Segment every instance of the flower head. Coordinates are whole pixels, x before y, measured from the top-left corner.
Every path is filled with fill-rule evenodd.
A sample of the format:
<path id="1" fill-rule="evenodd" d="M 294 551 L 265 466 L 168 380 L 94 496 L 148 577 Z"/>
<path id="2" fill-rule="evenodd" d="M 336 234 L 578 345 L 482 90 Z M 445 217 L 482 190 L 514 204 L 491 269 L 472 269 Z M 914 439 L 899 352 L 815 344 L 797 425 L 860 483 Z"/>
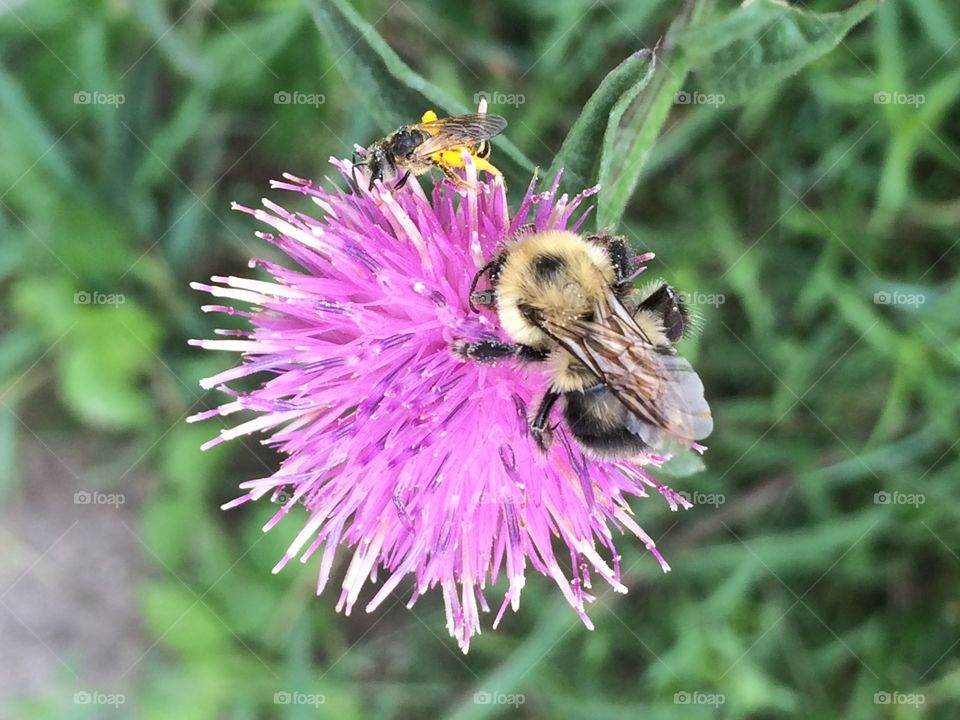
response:
<path id="1" fill-rule="evenodd" d="M 464 361 L 450 350 L 454 342 L 502 336 L 495 314 L 469 308 L 470 281 L 503 240 L 531 222 L 538 229 L 578 229 L 588 211 L 580 209 L 592 188 L 571 199 L 557 195 L 558 177 L 548 191 L 535 194 L 533 182 L 511 218 L 501 178 L 482 183 L 466 157 L 466 187 L 439 182 L 428 197 L 416 179 L 394 195 L 381 187 L 348 195 L 290 175 L 271 186 L 308 196 L 320 209 L 319 217 L 287 211 L 266 199 L 261 210 L 234 205 L 273 229 L 257 235 L 284 251 L 300 268 L 293 269 L 262 260 L 251 262 L 271 274 L 272 282 L 224 276 L 194 287 L 217 297 L 250 304 L 251 310 L 209 304 L 204 310 L 245 316 L 253 328 L 224 339 L 193 341 L 201 347 L 240 352 L 245 362 L 202 382 L 232 395 L 232 400 L 191 420 L 252 410 L 256 417 L 224 430 L 204 447 L 252 433 L 262 433 L 285 457 L 274 476 L 242 482 L 245 493 L 224 508 L 269 496 L 284 501 L 265 531 L 291 513 L 307 521 L 274 571 L 279 571 L 293 556 L 306 560 L 320 550 L 318 595 L 329 582 L 336 552 L 342 545 L 352 550 L 336 609 L 351 612 L 366 582 L 385 569 L 386 579 L 365 606 L 374 611 L 410 575 L 416 583 L 409 603 L 438 585 L 444 597 L 448 629 L 465 652 L 487 606 L 485 591 L 503 575 L 506 579 L 505 595 L 493 622 L 495 628 L 508 605 L 517 611 L 528 567 L 550 577 L 589 628 L 585 609 L 593 572 L 624 593 L 612 530 L 629 530 L 641 539 L 666 572 L 669 568 L 649 536 L 633 521 L 627 498 L 658 490 L 673 509 L 689 503 L 648 475 L 642 465 L 662 462 L 661 455 L 607 463 L 587 459 L 561 428 L 548 453 L 541 453 L 528 434 L 528 414 L 548 384 L 543 367 L 505 362 L 493 366 Z M 229 383 L 254 374 L 263 381 L 250 393 L 231 390 Z M 347 179 L 351 169 L 347 161 L 332 161 Z"/>

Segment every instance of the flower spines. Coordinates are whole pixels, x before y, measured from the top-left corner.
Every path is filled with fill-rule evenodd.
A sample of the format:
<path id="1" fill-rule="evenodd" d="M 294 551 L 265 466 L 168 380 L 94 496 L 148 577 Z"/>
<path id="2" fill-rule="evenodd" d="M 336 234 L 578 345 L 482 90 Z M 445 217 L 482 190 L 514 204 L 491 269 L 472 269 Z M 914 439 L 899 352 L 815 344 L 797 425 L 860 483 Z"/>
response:
<path id="1" fill-rule="evenodd" d="M 465 189 L 440 182 L 427 197 L 415 178 L 394 195 L 377 183 L 373 191 L 346 194 L 288 174 L 272 186 L 305 196 L 323 211 L 319 220 L 264 200 L 263 209 L 234 206 L 272 228 L 261 235 L 301 266 L 297 271 L 261 259 L 255 263 L 273 282 L 224 277 L 193 287 L 218 297 L 249 304 L 253 309 L 237 311 L 225 305 L 207 305 L 205 310 L 248 316 L 253 329 L 244 335 L 196 342 L 204 348 L 242 352 L 245 363 L 206 380 L 203 387 L 220 387 L 244 377 L 266 373 L 269 377 L 253 392 L 233 392 L 230 403 L 194 416 L 194 421 L 249 410 L 258 416 L 222 432 L 212 443 L 251 433 L 271 433 L 268 439 L 285 457 L 276 475 L 240 484 L 246 493 L 224 507 L 270 496 L 284 499 L 267 528 L 295 514 L 306 521 L 275 570 L 296 556 L 305 562 L 322 548 L 317 593 L 328 585 L 338 546 L 353 547 L 336 608 L 349 613 L 379 567 L 388 575 L 364 609 L 371 612 L 398 591 L 405 578 L 414 578 L 410 603 L 440 585 L 449 629 L 465 652 L 488 606 L 483 593 L 503 578 L 507 584 L 493 624 L 498 625 L 507 607 L 518 609 L 528 567 L 551 577 L 586 625 L 592 569 L 616 590 L 624 591 L 610 526 L 625 528 L 638 535 L 666 569 L 651 539 L 633 522 L 624 498 L 656 487 L 674 507 L 678 500 L 634 463 L 600 464 L 587 460 L 560 429 L 560 441 L 544 456 L 527 435 L 526 414 L 541 394 L 545 375 L 536 367 L 463 363 L 448 350 L 454 339 L 497 335 L 496 319 L 471 312 L 467 302 L 471 278 L 504 240 L 531 222 L 538 230 L 580 227 L 589 209 L 574 220 L 574 213 L 596 189 L 557 199 L 558 178 L 550 189 L 535 195 L 532 185 L 511 219 L 501 181 L 480 182 L 467 162 Z M 570 566 L 565 570 L 556 554 L 558 537 L 567 550 Z M 334 163 L 346 178 L 350 163 L 338 161 Z"/>

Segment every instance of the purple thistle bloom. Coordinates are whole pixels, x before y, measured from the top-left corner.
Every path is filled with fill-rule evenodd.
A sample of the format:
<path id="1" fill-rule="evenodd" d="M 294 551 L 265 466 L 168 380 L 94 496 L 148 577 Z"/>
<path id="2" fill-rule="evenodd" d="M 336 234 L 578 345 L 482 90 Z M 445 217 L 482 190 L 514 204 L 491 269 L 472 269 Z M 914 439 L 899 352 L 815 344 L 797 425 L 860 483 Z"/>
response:
<path id="1" fill-rule="evenodd" d="M 626 498 L 659 491 L 673 510 L 690 503 L 646 473 L 642 466 L 667 459 L 653 455 L 628 461 L 600 462 L 586 458 L 562 428 L 547 455 L 540 452 L 528 432 L 528 414 L 548 385 L 544 368 L 510 362 L 488 365 L 464 361 L 450 352 L 453 341 L 505 337 L 493 312 L 474 312 L 467 306 L 471 280 L 503 240 L 530 222 L 538 229 L 578 229 L 589 210 L 572 217 L 595 187 L 570 199 L 556 196 L 559 176 L 547 192 L 533 193 L 533 181 L 516 213 L 510 217 L 502 181 L 481 182 L 468 162 L 466 190 L 441 181 L 428 197 L 413 177 L 402 191 L 347 194 L 289 175 L 271 186 L 308 196 L 322 211 L 318 219 L 263 200 L 264 210 L 234 205 L 275 230 L 257 235 L 278 247 L 301 267 L 296 271 L 261 259 L 250 262 L 273 276 L 273 282 L 214 276 L 212 285 L 192 284 L 216 297 L 251 304 L 251 311 L 209 304 L 203 310 L 245 316 L 253 327 L 249 332 L 228 331 L 226 339 L 193 341 L 203 348 L 242 352 L 244 363 L 203 381 L 203 388 L 219 388 L 234 398 L 218 408 L 192 416 L 191 421 L 248 410 L 257 416 L 222 432 L 204 448 L 251 433 L 271 433 L 265 441 L 286 455 L 276 475 L 241 483 L 246 493 L 223 508 L 268 496 L 284 503 L 263 530 L 268 530 L 301 503 L 308 511 L 306 523 L 274 571 L 297 555 L 304 562 L 322 547 L 317 593 L 326 588 L 338 547 L 354 548 L 336 608 L 350 613 L 366 581 L 384 567 L 386 580 L 365 607 L 372 612 L 411 574 L 416 578 L 410 604 L 434 586 L 442 588 L 449 630 L 465 653 L 480 625 L 479 610 L 489 611 L 483 591 L 504 575 L 508 585 L 492 626 L 497 626 L 508 605 L 517 611 L 528 567 L 551 577 L 587 627 L 592 569 L 617 591 L 625 592 L 611 529 L 628 530 L 641 539 L 666 572 L 669 568 L 651 539 L 634 521 Z M 228 389 L 230 381 L 263 373 L 263 384 L 249 394 Z M 333 160 L 346 179 L 351 165 Z"/>

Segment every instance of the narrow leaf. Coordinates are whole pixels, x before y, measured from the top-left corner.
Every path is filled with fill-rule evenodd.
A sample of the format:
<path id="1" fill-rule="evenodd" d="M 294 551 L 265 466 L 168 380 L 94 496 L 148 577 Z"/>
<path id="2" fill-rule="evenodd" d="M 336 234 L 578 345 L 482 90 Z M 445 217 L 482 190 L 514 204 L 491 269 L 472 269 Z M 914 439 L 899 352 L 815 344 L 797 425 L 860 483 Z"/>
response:
<path id="1" fill-rule="evenodd" d="M 833 13 L 814 13 L 778 0 L 750 0 L 719 20 L 689 29 L 680 37 L 680 43 L 696 67 L 704 92 L 722 96 L 727 104 L 742 103 L 765 87 L 781 81 L 838 45 L 850 30 L 880 6 L 883 0 L 861 0 L 846 11 Z"/>
<path id="2" fill-rule="evenodd" d="M 599 176 L 601 189 L 596 218 L 597 228 L 615 227 L 619 224 L 627 204 L 637 185 L 649 155 L 674 104 L 677 93 L 682 86 L 688 72 L 689 63 L 684 53 L 676 47 L 676 37 L 708 11 L 708 0 L 691 0 L 671 24 L 663 47 L 657 54 L 657 61 L 637 98 L 622 98 L 623 107 L 618 109 L 618 117 L 625 114 L 627 118 L 622 127 L 610 126 L 605 138 Z"/>
<path id="3" fill-rule="evenodd" d="M 61 140 L 65 135 L 50 130 L 48 124 L 30 101 L 15 76 L 8 73 L 4 67 L 0 65 L 0 109 L 3 115 L 3 132 L 16 138 L 19 143 L 28 148 L 37 165 L 43 167 L 62 187 L 75 187 L 77 183 L 76 176 L 64 155 Z M 66 128 L 68 132 L 73 128 Z"/>
<path id="4" fill-rule="evenodd" d="M 568 134 L 548 173 L 551 178 L 560 168 L 564 170 L 563 188 L 574 192 L 585 187 L 593 185 L 600 181 L 602 158 L 605 152 L 609 153 L 612 149 L 613 138 L 626 107 L 648 83 L 655 65 L 654 56 L 651 50 L 641 50 L 631 55 L 607 75 L 587 102 L 581 114 Z"/>

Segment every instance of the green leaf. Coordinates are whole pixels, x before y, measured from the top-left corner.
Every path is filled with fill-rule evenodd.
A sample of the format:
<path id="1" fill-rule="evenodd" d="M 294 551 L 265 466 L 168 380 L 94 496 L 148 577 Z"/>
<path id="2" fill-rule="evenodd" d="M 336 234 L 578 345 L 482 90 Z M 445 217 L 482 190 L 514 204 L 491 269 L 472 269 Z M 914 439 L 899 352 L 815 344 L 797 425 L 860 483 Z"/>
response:
<path id="1" fill-rule="evenodd" d="M 909 5 L 924 29 L 931 42 L 941 53 L 948 53 L 955 47 L 958 30 L 951 17 L 940 0 L 909 0 Z"/>
<path id="2" fill-rule="evenodd" d="M 635 98 L 627 96 L 622 98 L 616 111 L 616 119 L 627 112 L 628 120 L 621 129 L 612 123 L 608 128 L 600 167 L 599 180 L 601 188 L 597 211 L 596 224 L 598 228 L 615 227 L 619 224 L 628 203 L 637 185 L 648 158 L 674 104 L 677 92 L 682 86 L 689 69 L 689 60 L 676 46 L 676 37 L 706 12 L 709 5 L 707 0 L 697 0 L 688 4 L 685 11 L 676 17 L 668 32 L 667 39 L 657 61 L 652 65 L 650 76 L 645 79 L 642 93 Z"/>
<path id="3" fill-rule="evenodd" d="M 746 3 L 717 21 L 703 24 L 685 31 L 678 40 L 696 67 L 704 92 L 722 96 L 727 104 L 742 103 L 765 87 L 781 81 L 838 45 L 850 30 L 880 6 L 882 0 L 862 0 L 846 11 L 834 13 L 813 13 L 777 0 L 754 0 Z"/>
<path id="4" fill-rule="evenodd" d="M 702 456 L 696 451 L 690 450 L 675 455 L 657 470 L 659 474 L 676 478 L 683 478 L 703 471 L 706 467 Z"/>
<path id="5" fill-rule="evenodd" d="M 608 159 L 615 150 L 614 139 L 621 118 L 627 106 L 648 83 L 655 65 L 653 51 L 641 50 L 631 55 L 607 75 L 587 102 L 581 114 L 568 134 L 551 166 L 548 177 L 553 177 L 561 168 L 565 171 L 561 187 L 572 193 L 600 182 L 604 156 Z"/>
<path id="6" fill-rule="evenodd" d="M 0 412 L 0 461 L 5 470 L 0 479 L 0 509 L 6 508 L 8 498 L 17 488 L 20 477 L 17 459 L 17 432 L 19 428 L 19 422 L 14 414 L 18 410 L 4 407 L 5 412 Z"/>
<path id="7" fill-rule="evenodd" d="M 56 209 L 57 215 L 37 223 L 37 232 L 42 235 L 50 234 L 48 244 L 58 260 L 87 284 L 78 289 L 99 290 L 106 293 L 117 293 L 120 289 L 116 287 L 135 261 L 139 254 L 131 240 L 131 231 L 124 221 L 114 215 L 107 209 L 92 202 L 79 202 L 72 198 L 66 198 Z"/>
<path id="8" fill-rule="evenodd" d="M 678 71 L 682 61 L 677 60 L 668 70 L 665 65 L 657 69 L 647 89 L 639 102 L 639 107 L 627 127 L 609 133 L 613 140 L 604 152 L 600 169 L 601 201 L 598 205 L 596 222 L 598 227 L 614 227 L 619 224 L 627 204 L 635 189 L 648 156 L 656 141 L 673 105 L 675 95 L 681 85 L 686 73 L 686 67 Z"/>
<path id="9" fill-rule="evenodd" d="M 225 462 L 230 458 L 230 450 L 223 444 L 205 451 L 200 451 L 200 446 L 216 434 L 216 428 L 204 423 L 197 425 L 181 425 L 176 427 L 165 437 L 161 446 L 161 457 L 160 464 L 169 485 L 198 503 L 202 502 L 204 493 L 223 475 Z"/>
<path id="10" fill-rule="evenodd" d="M 201 658 L 224 652 L 230 644 L 228 635 L 229 631 L 207 606 L 177 581 L 156 581 L 143 587 L 142 595 L 143 617 L 152 635 L 162 639 L 166 645 L 182 653 L 189 658 Z"/>
<path id="11" fill-rule="evenodd" d="M 117 378 L 111 374 L 111 368 L 98 362 L 98 354 L 93 346 L 83 345 L 75 352 L 63 356 L 59 368 L 60 387 L 64 401 L 84 423 L 103 428 L 117 431 L 145 425 L 149 418 L 151 407 L 148 397 L 136 389 L 129 378 Z"/>
<path id="12" fill-rule="evenodd" d="M 365 105 L 381 130 L 387 132 L 418 119 L 425 110 L 434 109 L 440 114 L 461 114 L 473 110 L 450 96 L 410 68 L 364 20 L 343 0 L 308 0 L 314 19 L 332 54 L 336 59 L 335 65 L 349 85 L 361 96 L 371 99 Z M 501 136 L 495 142 L 493 162 L 503 171 L 509 183 L 518 188 L 525 186 L 533 170 L 533 163 L 512 143 Z"/>
<path id="13" fill-rule="evenodd" d="M 596 227 L 616 227 L 637 184 L 647 158 L 663 126 L 688 70 L 687 58 L 676 49 L 675 37 L 708 10 L 708 0 L 692 0 L 671 24 L 666 45 L 661 51 L 638 51 L 609 73 L 587 103 L 582 113 L 566 138 L 550 172 L 551 176 L 561 167 L 565 168 L 564 190 L 572 192 L 596 183 L 601 187 L 596 218 Z"/>
<path id="14" fill-rule="evenodd" d="M 4 68 L 0 65 L 0 110 L 3 116 L 4 134 L 13 135 L 21 145 L 30 151 L 25 155 L 32 158 L 24 168 L 17 168 L 13 180 L 19 182 L 23 173 L 31 167 L 30 162 L 34 162 L 46 170 L 61 187 L 75 187 L 77 183 L 76 177 L 63 152 L 63 147 L 60 142 L 61 135 L 50 130 L 42 115 L 32 105 L 23 89 L 13 75 L 8 74 Z"/>
<path id="15" fill-rule="evenodd" d="M 477 693 L 486 694 L 493 692 L 512 695 L 523 688 L 523 682 L 526 671 L 540 662 L 553 650 L 563 637 L 558 628 L 569 626 L 571 612 L 559 597 L 553 597 L 538 609 L 538 620 L 535 626 L 502 662 L 477 679 L 474 689 L 447 717 L 453 720 L 477 720 L 493 717 L 489 706 L 474 699 Z"/>
<path id="16" fill-rule="evenodd" d="M 277 83 L 280 79 L 272 68 L 275 56 L 292 42 L 293 36 L 307 21 L 303 5 L 295 4 L 288 9 L 269 13 L 246 22 L 232 23 L 210 38 L 205 49 L 206 58 L 216 70 L 215 76 L 217 85 L 224 88 L 239 87 L 245 90 L 264 87 L 255 81 L 258 75 L 267 76 Z"/>
<path id="17" fill-rule="evenodd" d="M 59 389 L 65 404 L 83 421 L 105 429 L 120 430 L 147 425 L 156 411 L 140 381 L 157 362 L 162 329 L 153 316 L 124 295 L 99 291 L 75 290 L 65 278 L 55 276 L 38 277 L 22 280 L 14 289 L 12 305 L 17 315 L 39 331 L 47 340 L 52 356 L 56 358 Z"/>
<path id="18" fill-rule="evenodd" d="M 56 275 L 36 274 L 22 279 L 12 288 L 10 306 L 16 318 L 34 329 L 49 343 L 58 342 L 75 325 L 78 308 L 75 296 L 75 289 L 67 278 Z"/>
<path id="19" fill-rule="evenodd" d="M 184 563 L 184 558 L 193 541 L 195 528 L 202 506 L 197 505 L 192 498 L 181 495 L 176 497 L 167 495 L 155 498 L 146 507 L 143 515 L 142 530 L 145 542 L 160 563 L 171 568 L 181 567 Z"/>
<path id="20" fill-rule="evenodd" d="M 199 89 L 184 95 L 170 119 L 154 133 L 150 141 L 150 152 L 145 153 L 143 161 L 138 168 L 133 182 L 136 186 L 152 188 L 170 180 L 170 169 L 176 165 L 179 155 L 201 134 L 204 124 L 209 122 L 211 111 L 209 94 L 206 89 Z M 197 205 L 196 198 L 189 195 L 190 206 Z M 182 217 L 179 212 L 176 217 Z"/>
<path id="21" fill-rule="evenodd" d="M 198 51 L 179 21 L 184 17 L 178 11 L 179 19 L 168 14 L 168 4 L 159 0 L 145 0 L 132 4 L 131 9 L 133 15 L 139 22 L 150 37 L 150 41 L 143 56 L 154 50 L 162 54 L 170 65 L 178 72 L 198 84 L 211 85 L 216 81 L 216 72 L 214 66 Z M 142 56 L 125 70 L 124 76 L 141 62 Z"/>

